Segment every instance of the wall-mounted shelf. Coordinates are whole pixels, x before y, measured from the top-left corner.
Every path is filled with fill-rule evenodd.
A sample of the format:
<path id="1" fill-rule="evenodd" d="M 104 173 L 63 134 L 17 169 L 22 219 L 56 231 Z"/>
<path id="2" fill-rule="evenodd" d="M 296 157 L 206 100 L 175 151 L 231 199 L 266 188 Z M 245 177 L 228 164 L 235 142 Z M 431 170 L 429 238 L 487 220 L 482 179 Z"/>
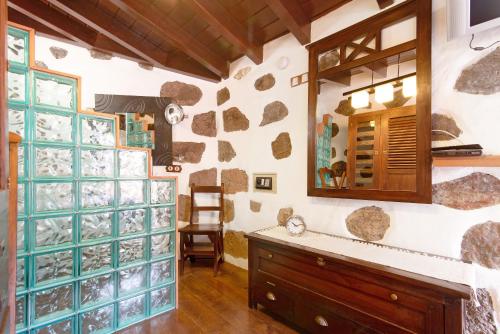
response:
<path id="1" fill-rule="evenodd" d="M 436 167 L 500 167 L 500 155 L 487 155 L 483 156 L 479 156 L 459 157 L 433 157 L 433 166 Z"/>

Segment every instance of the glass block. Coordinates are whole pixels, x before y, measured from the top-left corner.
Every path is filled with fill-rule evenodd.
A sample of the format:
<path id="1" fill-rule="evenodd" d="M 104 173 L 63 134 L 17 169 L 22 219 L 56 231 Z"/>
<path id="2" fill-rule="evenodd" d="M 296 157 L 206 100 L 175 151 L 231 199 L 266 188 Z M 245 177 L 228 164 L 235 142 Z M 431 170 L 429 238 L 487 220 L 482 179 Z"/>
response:
<path id="1" fill-rule="evenodd" d="M 24 220 L 21 220 L 17 221 L 17 238 L 16 242 L 17 246 L 17 250 L 22 252 L 22 251 L 26 250 L 25 245 L 25 224 Z"/>
<path id="2" fill-rule="evenodd" d="M 70 278 L 73 274 L 73 250 L 67 250 L 65 251 L 57 252 L 40 255 L 35 256 L 35 276 L 37 284 L 44 283 L 58 279 Z"/>
<path id="3" fill-rule="evenodd" d="M 73 141 L 73 118 L 70 116 L 55 114 L 36 112 L 35 115 L 35 124 L 36 128 L 35 135 L 35 139 L 39 141 L 55 142 L 70 143 Z"/>
<path id="4" fill-rule="evenodd" d="M 151 235 L 151 256 L 154 257 L 165 256 L 171 253 L 173 248 L 172 246 L 174 241 L 170 233 L 165 234 Z"/>
<path id="5" fill-rule="evenodd" d="M 19 216 L 24 216 L 25 214 L 25 184 L 23 183 L 18 183 L 17 202 L 18 217 Z"/>
<path id="6" fill-rule="evenodd" d="M 50 218 L 38 219 L 34 220 L 35 230 L 35 245 L 38 249 L 38 247 L 42 247 L 60 245 L 66 244 L 72 242 L 73 222 L 73 216 L 67 216 L 65 217 L 54 217 Z"/>
<path id="7" fill-rule="evenodd" d="M 82 149 L 80 162 L 81 166 L 81 177 L 114 177 L 114 150 L 88 150 Z"/>
<path id="8" fill-rule="evenodd" d="M 151 291 L 151 312 L 154 313 L 172 305 L 173 305 L 173 294 L 172 287 L 168 286 L 170 287 L 166 287 Z"/>
<path id="9" fill-rule="evenodd" d="M 26 61 L 25 57 L 26 45 L 26 41 L 24 36 L 18 36 L 17 34 L 13 34 L 9 31 L 7 40 L 8 44 L 7 57 L 9 61 L 11 61 L 24 64 Z"/>
<path id="10" fill-rule="evenodd" d="M 68 284 L 53 288 L 36 292 L 34 298 L 34 318 L 38 321 L 45 318 L 58 316 L 72 311 L 73 305 L 73 284 Z"/>
<path id="11" fill-rule="evenodd" d="M 119 231 L 120 235 L 143 232 L 145 231 L 145 225 L 146 209 L 138 209 L 136 210 L 127 210 L 119 212 Z"/>
<path id="12" fill-rule="evenodd" d="M 35 177 L 69 177 L 73 175 L 73 149 L 66 148 L 44 147 L 34 147 L 35 157 Z"/>
<path id="13" fill-rule="evenodd" d="M 53 78 L 49 78 L 35 77 L 35 85 L 36 99 L 35 104 L 39 105 L 43 105 L 56 107 L 69 109 L 73 108 L 74 104 L 73 98 L 74 94 L 74 88 L 72 84 L 61 82 Z"/>
<path id="14" fill-rule="evenodd" d="M 18 147 L 18 178 L 22 178 L 25 177 L 25 147 L 21 145 L 21 146 Z"/>
<path id="15" fill-rule="evenodd" d="M 81 144 L 87 145 L 106 146 L 115 146 L 115 136 L 114 121 L 110 119 L 101 119 L 85 117 L 81 117 Z"/>
<path id="16" fill-rule="evenodd" d="M 107 332 L 112 332 L 113 327 L 114 309 L 113 305 L 109 305 L 104 307 L 86 312 L 82 314 L 80 318 L 81 326 L 81 333 L 84 334 L 96 333 Z"/>
<path id="17" fill-rule="evenodd" d="M 24 73 L 17 73 L 8 71 L 8 99 L 12 101 L 18 101 L 24 103 L 26 98 L 26 82 Z"/>
<path id="18" fill-rule="evenodd" d="M 171 280 L 172 276 L 173 264 L 171 259 L 167 259 L 169 260 L 165 260 L 152 263 L 150 272 L 151 282 L 151 286 L 157 286 L 163 283 L 165 283 Z"/>
<path id="19" fill-rule="evenodd" d="M 27 316 L 26 307 L 26 295 L 22 295 L 24 296 L 20 296 L 16 297 L 16 311 L 15 309 L 16 314 L 15 315 L 16 329 L 21 329 L 25 328 L 26 324 L 26 314 Z"/>
<path id="20" fill-rule="evenodd" d="M 175 194 L 174 183 L 170 181 L 165 181 L 151 180 L 151 204 L 161 204 L 172 203 L 174 199 Z"/>
<path id="21" fill-rule="evenodd" d="M 25 110 L 21 110 L 12 108 L 8 108 L 8 117 L 9 131 L 15 133 L 19 135 L 24 139 L 25 135 Z"/>
<path id="22" fill-rule="evenodd" d="M 147 273 L 146 266 L 141 266 L 137 267 L 131 268 L 119 271 L 119 291 L 120 295 L 134 292 L 140 290 L 145 289 L 147 285 Z"/>
<path id="23" fill-rule="evenodd" d="M 69 210 L 73 208 L 73 183 L 34 183 L 35 193 L 36 211 L 39 212 Z"/>
<path id="24" fill-rule="evenodd" d="M 175 210 L 175 206 L 171 206 L 169 207 L 165 207 L 151 208 L 151 230 L 157 230 L 175 228 L 175 216 L 176 212 Z"/>
<path id="25" fill-rule="evenodd" d="M 107 207 L 112 206 L 114 202 L 114 181 L 90 181 L 86 182 L 80 182 L 81 202 L 82 208 L 86 208 Z"/>
<path id="26" fill-rule="evenodd" d="M 119 321 L 120 325 L 134 321 L 139 319 L 143 317 L 145 312 L 145 295 L 130 298 L 119 302 Z"/>
<path id="27" fill-rule="evenodd" d="M 93 272 L 98 270 L 102 270 L 111 268 L 112 262 L 112 244 L 103 244 L 99 245 L 84 247 L 81 248 L 81 268 L 82 274 L 84 273 Z"/>
<path id="28" fill-rule="evenodd" d="M 120 241 L 119 252 L 119 261 L 120 265 L 137 261 L 144 260 L 145 256 L 146 238 L 137 238 L 135 239 L 124 240 Z"/>
<path id="29" fill-rule="evenodd" d="M 144 192 L 145 194 L 145 185 L 144 181 L 119 181 L 120 206 L 137 205 L 145 203 Z"/>
<path id="30" fill-rule="evenodd" d="M 36 334 L 72 334 L 73 320 L 74 319 L 70 318 L 69 319 L 65 319 L 41 328 L 36 330 Z"/>
<path id="31" fill-rule="evenodd" d="M 16 262 L 16 289 L 18 290 L 22 290 L 26 288 L 26 273 L 25 262 L 25 258 L 18 258 Z"/>
<path id="32" fill-rule="evenodd" d="M 80 282 L 80 300 L 82 305 L 101 302 L 112 299 L 114 289 L 113 282 L 111 273 L 105 275 L 91 278 L 84 280 Z"/>
<path id="33" fill-rule="evenodd" d="M 119 173 L 120 177 L 140 177 L 144 178 L 147 177 L 147 169 L 148 163 L 147 156 L 147 152 L 143 151 L 135 150 L 120 150 L 119 153 Z"/>
<path id="34" fill-rule="evenodd" d="M 82 241 L 93 240 L 102 238 L 111 237 L 112 233 L 112 227 L 113 213 L 94 213 L 90 214 L 80 215 L 80 233 Z"/>

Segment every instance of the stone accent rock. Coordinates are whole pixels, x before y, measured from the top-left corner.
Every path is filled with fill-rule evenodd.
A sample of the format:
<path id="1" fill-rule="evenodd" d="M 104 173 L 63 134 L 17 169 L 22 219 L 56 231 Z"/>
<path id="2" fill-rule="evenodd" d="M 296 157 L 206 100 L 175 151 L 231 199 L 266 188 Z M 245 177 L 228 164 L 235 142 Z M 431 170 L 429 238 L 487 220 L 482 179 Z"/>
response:
<path id="1" fill-rule="evenodd" d="M 346 148 L 344 151 L 344 156 L 348 157 L 347 156 L 348 154 L 348 150 Z"/>
<path id="2" fill-rule="evenodd" d="M 346 99 L 340 101 L 338 106 L 335 110 L 335 114 L 336 113 L 346 116 L 350 116 L 354 114 L 356 110 L 351 105 L 350 101 Z"/>
<path id="3" fill-rule="evenodd" d="M 331 150 L 331 157 L 332 159 L 336 157 L 336 148 L 332 147 Z"/>
<path id="4" fill-rule="evenodd" d="M 335 66 L 339 63 L 340 57 L 340 56 L 337 50 L 331 50 L 329 51 L 324 53 L 319 57 L 318 64 L 319 71 L 321 71 Z"/>
<path id="5" fill-rule="evenodd" d="M 138 66 L 143 69 L 150 71 L 154 70 L 153 69 L 153 65 L 146 63 L 138 63 Z"/>
<path id="6" fill-rule="evenodd" d="M 374 206 L 364 207 L 356 210 L 349 215 L 346 219 L 346 226 L 350 233 L 361 239 L 368 241 L 378 241 L 382 239 L 390 225 L 390 217 L 381 208 Z"/>
<path id="7" fill-rule="evenodd" d="M 209 111 L 209 112 L 198 114 L 194 116 L 191 126 L 193 133 L 203 136 L 211 137 L 215 137 L 217 135 L 216 120 L 216 111 Z"/>
<path id="8" fill-rule="evenodd" d="M 224 210 L 223 221 L 224 223 L 228 223 L 234 220 L 235 215 L 234 204 L 234 200 L 224 199 Z"/>
<path id="9" fill-rule="evenodd" d="M 244 67 L 237 71 L 237 72 L 233 77 L 234 79 L 239 80 L 240 80 L 245 76 L 251 71 L 251 67 L 249 66 L 245 67 Z"/>
<path id="10" fill-rule="evenodd" d="M 383 103 L 386 108 L 388 109 L 400 107 L 404 106 L 411 98 L 412 97 L 404 97 L 402 90 L 403 89 L 400 89 L 394 92 L 394 98 L 393 100 L 389 102 Z"/>
<path id="11" fill-rule="evenodd" d="M 336 136 L 337 136 L 337 135 L 339 132 L 339 127 L 337 123 L 332 123 L 332 138 Z"/>
<path id="12" fill-rule="evenodd" d="M 52 55 L 57 59 L 62 59 L 66 57 L 68 53 L 68 52 L 66 49 L 54 46 L 53 46 L 49 48 L 49 49 Z"/>
<path id="13" fill-rule="evenodd" d="M 345 172 L 347 168 L 347 165 L 345 161 L 338 161 L 334 163 L 333 163 L 331 167 L 333 175 L 333 176 L 337 177 L 341 177 L 343 172 Z"/>
<path id="14" fill-rule="evenodd" d="M 476 296 L 479 306 L 476 305 L 473 297 L 465 303 L 465 323 L 464 334 L 496 334 L 497 330 L 494 317 L 494 310 L 491 296 L 486 289 L 480 288 L 476 290 Z"/>
<path id="15" fill-rule="evenodd" d="M 500 92 L 500 82 L 498 79 L 498 75 L 500 72 L 500 46 L 474 64 L 464 69 L 455 84 L 455 89 L 461 92 L 473 94 L 491 95 Z"/>
<path id="16" fill-rule="evenodd" d="M 461 135 L 462 131 L 457 125 L 454 119 L 446 115 L 432 113 L 432 141 L 446 141 L 456 139 L 452 136 L 458 137 Z M 451 135 L 446 133 L 446 132 L 451 133 Z M 442 130 L 440 131 L 433 131 L 435 130 Z"/>
<path id="17" fill-rule="evenodd" d="M 213 168 L 209 169 L 206 169 L 191 173 L 189 177 L 189 185 L 190 187 L 193 183 L 197 186 L 216 186 L 217 184 L 217 168 Z"/>
<path id="18" fill-rule="evenodd" d="M 173 156 L 173 161 L 181 163 L 199 163 L 205 150 L 205 143 L 187 142 L 173 142 L 172 152 Z"/>
<path id="19" fill-rule="evenodd" d="M 190 218 L 190 216 L 191 196 L 187 195 L 180 194 L 178 197 L 178 201 L 177 205 L 178 209 L 178 220 L 181 221 L 185 222 L 189 222 Z M 196 211 L 193 217 L 193 222 L 197 223 L 199 220 L 199 215 Z"/>
<path id="20" fill-rule="evenodd" d="M 221 181 L 224 185 L 224 194 L 234 194 L 238 192 L 248 192 L 248 176 L 245 170 L 238 169 L 223 169 L 221 172 Z"/>
<path id="21" fill-rule="evenodd" d="M 436 184 L 433 185 L 433 203 L 438 204 L 457 209 L 464 210 L 471 210 L 500 204 L 500 180 L 494 176 L 484 173 L 476 172 L 464 177 L 450 181 Z"/>
<path id="22" fill-rule="evenodd" d="M 95 59 L 105 60 L 109 60 L 113 58 L 113 55 L 110 53 L 94 49 L 91 49 L 90 52 L 91 57 Z"/>
<path id="23" fill-rule="evenodd" d="M 236 258 L 240 258 L 247 259 L 248 257 L 248 239 L 244 238 L 245 234 L 243 231 L 239 231 L 227 230 L 224 236 L 224 252 Z"/>
<path id="24" fill-rule="evenodd" d="M 275 85 L 275 80 L 274 76 L 270 73 L 267 74 L 262 76 L 255 81 L 254 85 L 255 89 L 259 91 L 263 91 L 267 90 L 271 88 Z"/>
<path id="25" fill-rule="evenodd" d="M 230 99 L 230 92 L 228 88 L 226 86 L 218 91 L 217 92 L 217 106 L 219 106 L 223 104 Z"/>
<path id="26" fill-rule="evenodd" d="M 253 212 L 260 212 L 262 204 L 262 203 L 256 201 L 250 200 L 250 210 Z"/>
<path id="27" fill-rule="evenodd" d="M 236 107 L 233 107 L 223 111 L 223 121 L 224 131 L 228 132 L 239 131 L 246 131 L 249 127 L 249 121 L 245 115 Z"/>
<path id="28" fill-rule="evenodd" d="M 287 219 L 293 215 L 293 208 L 289 207 L 285 208 L 281 208 L 278 213 L 277 217 L 278 225 L 281 226 L 285 226 L 286 224 Z"/>
<path id="29" fill-rule="evenodd" d="M 171 98 L 174 102 L 180 105 L 187 106 L 193 106 L 199 102 L 203 94 L 200 88 L 194 85 L 178 81 L 171 82 L 166 82 L 161 86 L 160 95 L 162 97 L 167 97 Z"/>
<path id="30" fill-rule="evenodd" d="M 279 134 L 275 140 L 271 143 L 273 156 L 277 159 L 277 160 L 286 158 L 290 156 L 292 150 L 292 146 L 289 133 L 288 132 L 284 132 Z"/>
<path id="31" fill-rule="evenodd" d="M 48 67 L 44 62 L 39 60 L 35 60 L 35 64 L 36 66 L 41 68 L 48 69 Z"/>
<path id="32" fill-rule="evenodd" d="M 230 162 L 236 155 L 236 153 L 233 148 L 230 142 L 228 141 L 223 141 L 219 140 L 218 143 L 218 161 L 221 162 Z"/>
<path id="33" fill-rule="evenodd" d="M 275 101 L 270 103 L 265 106 L 262 120 L 259 126 L 263 126 L 271 123 L 279 121 L 285 118 L 288 114 L 288 110 L 285 104 L 280 101 Z"/>
<path id="34" fill-rule="evenodd" d="M 461 251 L 462 259 L 474 262 L 491 269 L 500 269 L 500 223 L 491 221 L 473 226 L 467 230 L 463 237 L 461 245 Z"/>

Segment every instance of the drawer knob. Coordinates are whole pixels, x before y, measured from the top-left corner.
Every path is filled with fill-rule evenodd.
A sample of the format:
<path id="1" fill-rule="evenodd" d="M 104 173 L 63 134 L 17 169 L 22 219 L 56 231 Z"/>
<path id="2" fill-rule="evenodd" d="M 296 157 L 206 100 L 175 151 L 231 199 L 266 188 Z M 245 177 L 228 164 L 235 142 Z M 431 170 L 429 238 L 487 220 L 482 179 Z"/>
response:
<path id="1" fill-rule="evenodd" d="M 326 263 L 324 259 L 320 257 L 318 257 L 316 263 L 317 261 L 317 265 L 321 267 L 325 266 Z"/>
<path id="2" fill-rule="evenodd" d="M 397 301 L 398 299 L 398 298 L 397 294 L 393 293 L 392 294 L 391 292 L 390 297 L 392 301 Z"/>
<path id="3" fill-rule="evenodd" d="M 328 327 L 328 323 L 325 318 L 319 315 L 317 315 L 314 319 L 316 323 L 320 326 L 324 327 Z"/>
<path id="4" fill-rule="evenodd" d="M 266 298 L 270 301 L 276 301 L 276 296 L 271 292 L 267 292 L 266 294 Z"/>
<path id="5" fill-rule="evenodd" d="M 274 258 L 273 257 L 273 254 L 270 253 L 266 256 L 270 259 Z"/>

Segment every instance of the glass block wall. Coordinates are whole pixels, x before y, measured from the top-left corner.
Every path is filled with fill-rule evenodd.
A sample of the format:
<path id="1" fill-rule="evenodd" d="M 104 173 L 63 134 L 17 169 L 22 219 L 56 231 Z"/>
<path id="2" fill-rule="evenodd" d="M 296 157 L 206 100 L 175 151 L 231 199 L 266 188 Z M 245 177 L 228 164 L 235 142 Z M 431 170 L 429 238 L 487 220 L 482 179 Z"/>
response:
<path id="1" fill-rule="evenodd" d="M 8 77 L 9 129 L 24 137 L 19 152 L 17 261 L 16 320 L 18 333 L 109 333 L 175 307 L 175 249 L 176 199 L 175 180 L 167 178 L 150 178 L 150 154 L 149 150 L 118 147 L 116 117 L 78 111 L 77 95 L 78 85 L 76 79 L 30 68 L 29 59 L 30 32 L 9 26 L 8 47 L 9 70 Z"/>

